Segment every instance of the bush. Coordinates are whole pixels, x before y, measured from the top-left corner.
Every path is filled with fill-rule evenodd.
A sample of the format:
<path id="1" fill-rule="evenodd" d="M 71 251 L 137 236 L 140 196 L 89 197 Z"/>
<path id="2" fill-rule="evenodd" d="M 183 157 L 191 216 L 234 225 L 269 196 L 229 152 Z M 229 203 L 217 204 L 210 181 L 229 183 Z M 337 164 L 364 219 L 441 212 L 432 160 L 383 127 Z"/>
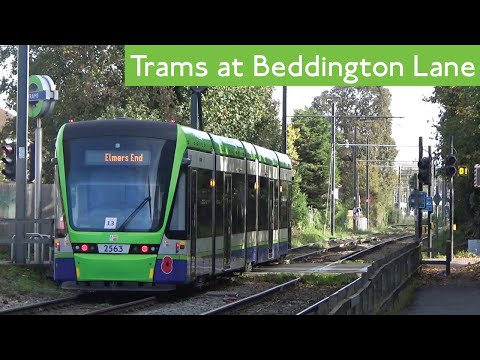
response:
<path id="1" fill-rule="evenodd" d="M 306 227 L 308 223 L 308 219 L 309 211 L 307 204 L 307 196 L 299 190 L 298 185 L 294 184 L 293 188 L 292 205 L 292 215 L 293 225 L 302 228 Z"/>

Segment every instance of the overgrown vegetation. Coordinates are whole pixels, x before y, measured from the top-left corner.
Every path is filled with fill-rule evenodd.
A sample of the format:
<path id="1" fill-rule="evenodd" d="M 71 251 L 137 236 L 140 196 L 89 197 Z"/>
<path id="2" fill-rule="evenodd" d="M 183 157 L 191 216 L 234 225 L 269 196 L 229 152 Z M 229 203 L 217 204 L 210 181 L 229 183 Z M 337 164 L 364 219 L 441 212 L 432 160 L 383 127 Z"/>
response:
<path id="1" fill-rule="evenodd" d="M 47 271 L 45 267 L 40 265 L 0 265 L 0 294 L 7 297 L 18 298 L 23 295 L 44 296 L 60 296 L 65 293 L 64 291 L 59 289 L 55 283 L 46 276 Z"/>
<path id="2" fill-rule="evenodd" d="M 347 285 L 359 277 L 355 274 L 348 273 L 346 274 L 338 274 L 316 273 L 306 274 L 302 276 L 302 279 L 305 284 L 316 286 L 340 286 Z"/>
<path id="3" fill-rule="evenodd" d="M 349 284 L 357 278 L 357 275 L 349 273 L 347 274 L 337 274 L 317 273 L 315 274 L 306 274 L 301 276 L 302 282 L 308 285 L 317 286 L 341 286 Z M 298 274 L 288 273 L 265 273 L 267 274 L 257 276 L 258 280 L 269 282 L 276 284 L 280 284 L 294 279 L 298 277 Z"/>
<path id="4" fill-rule="evenodd" d="M 260 275 L 256 278 L 259 280 L 276 284 L 280 284 L 294 279 L 298 277 L 299 276 L 291 273 L 267 273 L 263 275 Z"/>
<path id="5" fill-rule="evenodd" d="M 436 139 L 440 145 L 435 154 L 435 162 L 437 167 L 443 166 L 445 157 L 451 153 L 452 139 L 455 154 L 457 158 L 457 165 L 463 165 L 468 167 L 473 174 L 474 164 L 479 163 L 480 155 L 480 149 L 478 145 L 478 139 L 480 135 L 480 87 L 475 86 L 469 87 L 447 86 L 443 87 L 435 86 L 433 95 L 426 100 L 441 106 L 441 111 L 439 119 L 434 125 L 437 131 Z M 480 190 L 474 187 L 472 176 L 463 177 L 457 176 L 454 179 L 455 221 L 458 230 L 462 232 L 458 239 L 480 239 Z"/>

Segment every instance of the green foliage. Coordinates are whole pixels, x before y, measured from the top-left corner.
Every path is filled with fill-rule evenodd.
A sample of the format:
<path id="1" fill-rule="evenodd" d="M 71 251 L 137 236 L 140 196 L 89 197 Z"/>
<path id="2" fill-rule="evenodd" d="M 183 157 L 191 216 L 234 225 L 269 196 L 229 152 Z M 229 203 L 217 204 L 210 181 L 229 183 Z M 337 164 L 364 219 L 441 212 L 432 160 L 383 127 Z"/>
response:
<path id="1" fill-rule="evenodd" d="M 301 229 L 305 228 L 308 224 L 308 211 L 307 198 L 305 194 L 301 192 L 298 183 L 294 182 L 292 186 L 292 208 L 291 212 L 292 214 L 293 225 Z"/>
<path id="2" fill-rule="evenodd" d="M 271 283 L 276 284 L 281 284 L 294 279 L 298 277 L 297 275 L 290 273 L 267 273 L 263 275 L 258 275 L 257 280 Z"/>
<path id="3" fill-rule="evenodd" d="M 308 244 L 319 243 L 325 243 L 326 236 L 323 234 L 323 230 L 316 228 L 308 227 L 302 230 L 298 228 L 294 228 L 292 232 L 292 246 L 294 247 Z"/>
<path id="4" fill-rule="evenodd" d="M 253 86 L 235 87 L 220 86 L 208 88 L 202 99 L 202 107 L 204 130 L 219 135 L 235 138 L 279 151 L 281 147 L 281 129 L 278 117 L 278 102 L 272 99 L 274 87 L 257 87 Z M 178 106 L 179 115 L 178 122 L 190 125 L 190 103 L 184 102 Z"/>
<path id="5" fill-rule="evenodd" d="M 455 257 L 463 257 L 461 258 L 470 257 L 474 257 L 478 256 L 474 253 L 469 252 L 465 250 L 462 250 L 455 253 Z"/>
<path id="6" fill-rule="evenodd" d="M 331 106 L 330 102 L 332 97 L 336 97 L 336 124 L 337 142 L 364 144 L 393 144 L 391 114 L 390 109 L 391 95 L 387 88 L 380 87 L 336 87 L 314 98 L 311 107 L 321 114 L 331 114 Z M 382 168 L 369 166 L 369 183 L 370 225 L 375 226 L 381 226 L 387 219 L 387 211 L 393 202 L 392 195 L 396 182 L 396 176 L 392 168 Z M 346 209 L 353 207 L 353 198 L 352 163 L 353 157 L 352 148 L 342 147 L 337 147 L 337 159 L 341 189 L 339 197 Z M 366 160 L 367 147 L 358 147 L 357 156 L 357 171 L 359 181 L 358 186 L 360 198 L 360 205 L 363 209 L 367 197 L 366 190 L 366 163 L 358 160 Z M 397 153 L 395 147 L 369 147 L 369 159 L 384 160 L 384 165 L 392 165 Z M 365 119 L 358 120 L 354 117 L 383 117 L 369 120 Z M 355 139 L 355 128 L 357 128 L 357 135 Z"/>
<path id="7" fill-rule="evenodd" d="M 287 128 L 287 153 L 291 158 L 293 165 L 292 201 L 292 217 L 293 225 L 300 228 L 304 228 L 308 223 L 308 209 L 307 196 L 301 191 L 302 175 L 297 171 L 299 156 L 294 143 L 300 138 L 300 131 L 291 124 L 289 124 Z"/>
<path id="8" fill-rule="evenodd" d="M 38 266 L 4 265 L 0 265 L 0 293 L 9 297 L 19 297 L 23 295 L 44 295 L 46 296 L 61 295 L 62 291 L 57 288 L 54 282 L 48 279 L 43 266 Z"/>
<path id="9" fill-rule="evenodd" d="M 436 139 L 439 143 L 439 147 L 434 155 L 437 166 L 443 166 L 443 160 L 451 151 L 451 140 L 453 139 L 454 150 L 457 157 L 457 165 L 466 165 L 470 170 L 471 177 L 454 177 L 455 223 L 464 233 L 466 238 L 480 238 L 480 191 L 474 188 L 472 178 L 474 165 L 480 162 L 480 148 L 478 144 L 480 133 L 480 87 L 435 87 L 433 95 L 426 100 L 441 106 L 440 117 L 434 125 L 437 131 Z"/>
<path id="10" fill-rule="evenodd" d="M 43 183 L 53 183 L 53 165 L 50 160 L 54 155 L 54 147 L 57 133 L 60 127 L 73 117 L 75 121 L 90 120 L 115 114 L 125 116 L 139 114 L 146 117 L 147 113 L 146 109 L 150 109 L 152 115 L 157 119 L 166 119 L 174 115 L 177 100 L 174 87 L 125 87 L 123 82 L 124 76 L 124 46 L 115 45 L 32 45 L 30 49 L 30 74 L 45 74 L 50 76 L 56 85 L 59 92 L 59 100 L 55 106 L 52 116 L 42 122 L 43 134 Z M 7 109 L 16 109 L 16 45 L 0 46 L 0 68 L 6 68 L 13 58 L 13 71 L 2 78 L 0 86 L 0 93 L 7 94 Z M 4 127 L 1 134 L 2 138 L 13 137 L 15 129 L 15 119 Z M 29 121 L 29 139 L 33 140 L 34 135 L 35 121 Z"/>
<path id="11" fill-rule="evenodd" d="M 314 274 L 306 274 L 302 276 L 302 279 L 305 284 L 316 286 L 341 286 L 346 285 L 352 282 L 359 277 L 355 274 L 335 274 L 318 273 Z"/>
<path id="12" fill-rule="evenodd" d="M 330 125 L 325 119 L 321 118 L 319 112 L 311 108 L 307 108 L 303 110 L 295 110 L 295 115 L 290 126 L 298 132 L 298 136 L 293 140 L 293 145 L 298 155 L 299 164 L 297 168 L 297 176 L 301 177 L 302 181 L 298 183 L 300 187 L 300 191 L 307 195 L 307 204 L 319 210 L 325 209 L 328 199 L 328 192 L 330 157 Z"/>
<path id="13" fill-rule="evenodd" d="M 402 212 L 400 209 L 396 208 L 391 208 L 393 209 L 388 210 L 387 224 L 390 224 L 388 225 L 399 223 L 402 218 Z"/>
<path id="14" fill-rule="evenodd" d="M 186 87 L 124 87 L 124 47 L 117 45 L 32 45 L 30 49 L 30 74 L 45 74 L 51 76 L 59 91 L 59 99 L 51 117 L 42 121 L 43 135 L 43 183 L 53 183 L 53 165 L 50 160 L 54 155 L 54 148 L 56 135 L 60 127 L 73 117 L 75 121 L 81 121 L 102 118 L 125 117 L 166 121 L 173 120 L 186 125 L 190 125 L 190 89 Z M 221 135 L 233 137 L 280 151 L 280 123 L 278 117 L 278 102 L 272 99 L 273 87 L 210 87 L 203 99 L 202 104 L 205 130 Z M 0 84 L 0 92 L 7 95 L 7 109 L 16 109 L 16 66 L 17 47 L 13 45 L 0 46 L 0 68 L 7 71 Z M 15 118 L 2 129 L 2 138 L 13 137 L 15 130 Z M 33 141 L 35 122 L 29 121 L 29 138 Z"/>

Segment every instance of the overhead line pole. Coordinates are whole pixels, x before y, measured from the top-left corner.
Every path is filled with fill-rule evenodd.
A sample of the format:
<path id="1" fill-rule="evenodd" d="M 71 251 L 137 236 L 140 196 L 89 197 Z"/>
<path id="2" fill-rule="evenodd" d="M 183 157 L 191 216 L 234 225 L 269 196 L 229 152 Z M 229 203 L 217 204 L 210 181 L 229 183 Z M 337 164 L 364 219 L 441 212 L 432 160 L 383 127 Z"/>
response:
<path id="1" fill-rule="evenodd" d="M 282 151 L 285 155 L 287 152 L 287 86 L 283 86 L 283 102 L 282 106 L 283 110 L 282 123 Z"/>
<path id="2" fill-rule="evenodd" d="M 29 45 L 19 45 L 18 52 L 18 71 L 17 94 L 16 140 L 16 169 L 15 180 L 16 184 L 15 215 L 15 264 L 25 264 L 27 259 L 25 252 L 26 248 L 25 237 L 26 199 L 26 161 L 27 143 L 28 121 L 28 104 L 29 70 Z"/>
<path id="3" fill-rule="evenodd" d="M 335 189 L 335 142 L 336 144 L 335 131 L 336 126 L 335 119 L 335 103 L 333 100 L 331 110 L 332 113 L 331 118 L 331 162 L 332 166 L 331 179 L 332 179 L 331 184 L 332 184 L 331 189 L 331 205 L 330 224 L 331 236 L 334 237 L 335 231 L 335 193 L 334 195 Z"/>
<path id="4" fill-rule="evenodd" d="M 335 103 L 336 102 L 332 101 L 331 115 L 298 115 L 284 116 L 287 117 L 298 117 L 331 118 L 331 162 L 332 167 L 331 176 L 331 192 L 330 197 L 331 201 L 330 222 L 330 226 L 331 236 L 333 237 L 335 233 L 335 148 L 336 144 L 335 133 L 336 126 L 335 119 L 336 118 L 335 111 Z M 339 116 L 342 118 L 362 119 L 366 120 L 373 119 L 385 119 L 402 118 L 404 117 L 382 116 Z M 284 88 L 284 97 L 287 91 Z M 340 145 L 347 145 L 348 147 L 349 144 L 337 144 Z M 350 144 L 352 146 L 358 144 Z M 397 146 L 395 145 L 389 145 L 392 146 Z"/>
<path id="5" fill-rule="evenodd" d="M 369 229 L 369 208 L 370 210 L 369 201 L 369 147 L 367 146 L 366 153 L 366 160 L 367 158 L 366 167 L 366 203 L 365 201 L 366 209 L 367 225 L 367 229 Z M 367 136 L 367 144 L 368 146 L 369 142 L 369 139 Z"/>
<path id="6" fill-rule="evenodd" d="M 419 188 L 417 199 L 418 199 L 416 209 L 417 207 L 417 224 L 419 237 L 418 238 L 419 242 L 422 242 L 422 218 L 423 212 L 420 208 L 419 206 L 420 194 L 423 190 L 423 182 L 419 178 L 418 183 L 418 190 Z M 423 138 L 419 136 L 419 146 L 418 144 L 419 150 L 419 165 L 423 155 Z"/>
<path id="7" fill-rule="evenodd" d="M 428 211 L 427 219 L 428 225 L 428 255 L 431 259 L 433 255 L 432 250 L 433 244 L 432 240 L 431 225 L 431 211 Z M 428 146 L 428 153 L 430 170 L 431 172 L 432 161 L 432 157 L 431 146 Z M 430 182 L 428 185 L 428 197 L 431 197 L 432 187 L 432 176 L 430 176 Z"/>

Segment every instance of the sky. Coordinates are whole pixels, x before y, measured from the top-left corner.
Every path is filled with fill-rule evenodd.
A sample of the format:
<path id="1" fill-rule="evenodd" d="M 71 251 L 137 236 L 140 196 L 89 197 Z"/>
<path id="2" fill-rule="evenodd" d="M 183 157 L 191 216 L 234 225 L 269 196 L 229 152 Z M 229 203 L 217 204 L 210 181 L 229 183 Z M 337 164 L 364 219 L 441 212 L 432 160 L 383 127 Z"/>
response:
<path id="1" fill-rule="evenodd" d="M 416 164 L 419 155 L 418 150 L 419 138 L 421 135 L 424 148 L 427 152 L 430 144 L 433 153 L 435 149 L 435 130 L 432 125 L 437 122 L 440 111 L 438 105 L 423 101 L 421 100 L 433 93 L 433 87 L 407 86 L 393 86 L 388 88 L 392 94 L 391 105 L 391 112 L 393 117 L 403 117 L 392 119 L 392 127 L 393 137 L 399 151 L 396 160 L 399 165 L 408 166 L 410 161 Z M 333 87 L 297 86 L 287 86 L 287 118 L 293 115 L 295 109 L 301 109 L 310 106 L 314 97 L 320 95 L 323 91 L 331 89 Z M 283 87 L 276 87 L 274 93 L 274 98 L 280 102 L 280 114 L 282 114 L 283 104 Z"/>

